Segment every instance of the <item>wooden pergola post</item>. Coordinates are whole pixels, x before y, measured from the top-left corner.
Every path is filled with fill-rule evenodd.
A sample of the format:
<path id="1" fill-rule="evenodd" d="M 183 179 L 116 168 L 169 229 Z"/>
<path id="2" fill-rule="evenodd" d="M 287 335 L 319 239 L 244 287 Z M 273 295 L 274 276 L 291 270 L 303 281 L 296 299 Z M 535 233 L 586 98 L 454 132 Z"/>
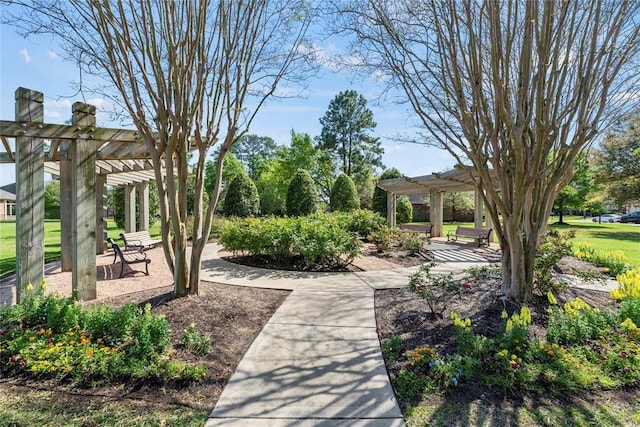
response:
<path id="1" fill-rule="evenodd" d="M 73 192 L 72 179 L 72 163 L 69 157 L 69 142 L 66 141 L 61 144 L 61 151 L 66 153 L 66 158 L 59 161 L 60 181 L 60 208 L 61 230 L 61 270 L 64 272 L 72 271 L 73 258 L 72 241 L 72 196 Z"/>
<path id="2" fill-rule="evenodd" d="M 430 222 L 432 226 L 432 230 L 431 237 L 443 237 L 443 201 L 442 192 L 432 189 L 430 192 Z"/>
<path id="3" fill-rule="evenodd" d="M 125 225 L 125 232 L 128 233 L 137 231 L 136 228 L 136 197 L 135 186 L 130 184 L 124 185 L 124 193 Z"/>
<path id="4" fill-rule="evenodd" d="M 396 195 L 388 190 L 387 192 L 387 218 L 391 227 L 396 227 Z"/>
<path id="5" fill-rule="evenodd" d="M 78 300 L 92 300 L 97 298 L 96 285 L 96 259 L 95 255 L 96 247 L 96 172 L 95 168 L 96 154 L 95 145 L 92 140 L 93 127 L 96 123 L 95 113 L 97 109 L 93 106 L 78 102 L 73 105 L 72 123 L 81 127 L 88 127 L 85 133 L 73 140 L 70 147 L 73 173 L 72 179 L 73 185 L 72 206 L 73 244 L 72 297 Z"/>
<path id="6" fill-rule="evenodd" d="M 106 191 L 107 175 L 103 174 L 97 174 L 95 182 L 96 204 L 96 254 L 101 254 L 105 252 L 106 248 L 105 242 L 107 235 L 106 212 Z"/>
<path id="7" fill-rule="evenodd" d="M 474 192 L 474 228 L 483 228 L 483 219 L 484 209 L 483 200 L 481 192 L 483 190 L 476 189 Z"/>
<path id="8" fill-rule="evenodd" d="M 16 170 L 16 300 L 18 304 L 22 301 L 24 291 L 30 283 L 36 292 L 44 277 L 44 147 L 43 138 L 16 136 L 15 158 Z M 18 88 L 15 93 L 15 104 L 16 122 L 26 122 L 43 123 L 43 93 L 22 88 Z"/>
<path id="9" fill-rule="evenodd" d="M 149 182 L 142 182 L 137 185 L 138 196 L 139 210 L 139 230 L 137 231 L 149 230 Z"/>

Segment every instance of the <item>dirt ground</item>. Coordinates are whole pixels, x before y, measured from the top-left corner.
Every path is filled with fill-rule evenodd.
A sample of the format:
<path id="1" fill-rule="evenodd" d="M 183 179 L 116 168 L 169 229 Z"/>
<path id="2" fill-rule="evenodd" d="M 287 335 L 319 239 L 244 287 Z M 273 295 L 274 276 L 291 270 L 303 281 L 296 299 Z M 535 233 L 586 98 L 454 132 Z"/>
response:
<path id="1" fill-rule="evenodd" d="M 117 279 L 120 267 L 109 254 L 98 257 L 98 301 L 113 306 L 120 306 L 128 302 L 143 304 L 150 303 L 155 313 L 165 315 L 172 331 L 172 347 L 173 357 L 203 365 L 209 370 L 203 383 L 180 387 L 169 385 L 125 385 L 78 390 L 53 382 L 33 382 L 28 380 L 0 379 L 0 393 L 18 393 L 22 390 L 37 388 L 53 391 L 53 399 L 74 407 L 95 407 L 108 400 L 118 400 L 123 405 L 139 406 L 142 401 L 152 410 L 154 405 L 187 406 L 209 411 L 214 407 L 225 385 L 242 357 L 263 326 L 288 295 L 286 291 L 241 287 L 205 282 L 201 282 L 199 296 L 175 299 L 172 295 L 172 277 L 165 263 L 161 248 L 148 251 L 151 261 L 149 277 L 141 273 Z M 428 344 L 446 351 L 452 344 L 453 331 L 450 320 L 430 318 L 425 302 L 404 289 L 376 291 L 376 318 L 381 341 L 395 334 L 402 337 L 408 350 L 422 344 Z M 451 302 L 447 308 L 447 313 L 454 309 L 462 317 L 470 317 L 477 332 L 488 336 L 496 332 L 503 305 L 497 298 L 496 282 L 486 281 Z M 401 252 L 380 254 L 369 244 L 349 268 L 357 271 L 392 268 L 421 264 L 429 259 L 428 254 L 409 255 Z M 201 334 L 211 337 L 214 349 L 209 355 L 198 357 L 174 347 L 183 332 L 192 322 L 196 328 Z M 71 273 L 63 273 L 58 270 L 51 271 L 47 278 L 47 291 L 71 296 Z M 570 290 L 558 299 L 568 299 L 579 295 L 592 305 L 602 308 L 612 303 L 607 293 L 594 291 Z M 466 389 L 461 391 L 456 398 L 471 399 L 487 392 L 471 385 Z M 547 318 L 543 303 L 532 306 L 533 317 L 541 323 Z M 622 398 L 626 392 L 602 395 L 602 400 Z M 537 335 L 545 332 L 535 324 L 531 331 Z M 498 405 L 501 398 L 495 395 Z"/>

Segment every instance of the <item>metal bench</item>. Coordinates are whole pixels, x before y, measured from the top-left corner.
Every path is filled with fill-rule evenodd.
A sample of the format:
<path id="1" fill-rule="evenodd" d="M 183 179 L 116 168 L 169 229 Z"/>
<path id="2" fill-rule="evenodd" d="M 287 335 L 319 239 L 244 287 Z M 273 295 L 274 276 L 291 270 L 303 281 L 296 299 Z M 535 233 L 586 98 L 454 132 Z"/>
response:
<path id="1" fill-rule="evenodd" d="M 146 250 L 154 247 L 162 243 L 162 240 L 155 240 L 151 238 L 147 229 L 142 231 L 127 233 L 121 233 L 120 236 L 123 240 L 125 249 L 128 249 L 132 247 L 141 247 Z"/>
<path id="2" fill-rule="evenodd" d="M 118 278 L 120 278 L 129 274 L 134 274 L 137 272 L 142 272 L 146 275 L 149 275 L 148 266 L 151 261 L 147 256 L 142 246 L 134 246 L 123 251 L 115 241 L 111 238 L 107 238 L 107 241 L 111 246 L 114 252 L 114 259 L 113 264 L 115 264 L 119 257 L 121 264 L 121 269 Z M 131 264 L 144 263 L 146 271 L 134 270 L 131 266 Z M 125 273 L 125 266 L 126 266 L 131 270 Z"/>
<path id="3" fill-rule="evenodd" d="M 489 242 L 490 236 L 493 230 L 492 229 L 476 228 L 464 227 L 458 226 L 455 231 L 449 231 L 447 234 L 447 242 L 452 240 L 457 241 L 458 237 L 470 238 L 478 242 L 478 247 L 484 244 L 488 246 Z"/>
<path id="4" fill-rule="evenodd" d="M 430 243 L 431 241 L 431 237 L 433 226 L 433 224 L 429 225 L 406 224 L 401 224 L 400 227 L 403 231 L 404 230 L 417 233 L 425 233 L 428 242 Z"/>

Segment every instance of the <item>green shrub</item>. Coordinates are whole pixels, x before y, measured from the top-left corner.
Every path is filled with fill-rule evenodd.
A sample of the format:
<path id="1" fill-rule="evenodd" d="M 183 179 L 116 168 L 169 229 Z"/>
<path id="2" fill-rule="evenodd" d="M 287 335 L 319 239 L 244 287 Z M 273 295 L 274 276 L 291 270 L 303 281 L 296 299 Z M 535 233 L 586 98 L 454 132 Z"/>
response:
<path id="1" fill-rule="evenodd" d="M 245 174 L 240 174 L 229 184 L 224 201 L 223 211 L 226 215 L 230 216 L 247 217 L 259 214 L 260 203 L 258 191 L 255 185 L 249 176 Z"/>
<path id="2" fill-rule="evenodd" d="M 618 311 L 618 318 L 620 321 L 624 321 L 629 318 L 635 325 L 640 325 L 640 297 L 631 296 L 623 299 L 620 304 Z"/>
<path id="3" fill-rule="evenodd" d="M 413 214 L 413 210 L 412 205 L 407 195 L 401 195 L 397 197 L 396 206 L 396 221 L 400 224 L 408 223 L 412 221 Z"/>
<path id="4" fill-rule="evenodd" d="M 343 213 L 341 217 L 347 224 L 347 230 L 354 233 L 363 238 L 367 238 L 369 234 L 388 226 L 386 219 L 382 217 L 378 214 L 368 209 L 358 209 L 348 213 Z"/>
<path id="5" fill-rule="evenodd" d="M 441 316 L 446 309 L 447 303 L 455 296 L 459 296 L 460 292 L 460 286 L 459 282 L 454 280 L 452 273 L 444 274 L 432 274 L 431 269 L 435 267 L 436 263 L 432 263 L 423 264 L 418 271 L 410 276 L 409 285 L 409 290 L 415 293 L 425 300 L 430 310 L 431 314 Z"/>
<path id="6" fill-rule="evenodd" d="M 412 255 L 419 253 L 423 247 L 425 238 L 423 233 L 415 233 L 408 231 L 406 231 L 401 233 L 400 240 L 400 246 L 403 250 L 408 252 Z"/>
<path id="7" fill-rule="evenodd" d="M 303 169 L 299 169 L 289 184 L 287 192 L 286 205 L 287 214 L 291 216 L 304 216 L 316 213 L 318 210 L 318 195 L 316 186 L 308 171 Z"/>
<path id="8" fill-rule="evenodd" d="M 388 360 L 392 362 L 396 361 L 400 358 L 402 351 L 402 341 L 400 337 L 394 334 L 390 339 L 384 340 L 381 345 L 381 350 L 384 357 Z"/>
<path id="9" fill-rule="evenodd" d="M 382 252 L 390 250 L 395 244 L 399 237 L 400 233 L 400 229 L 396 228 L 392 228 L 388 226 L 386 226 L 376 231 L 371 232 L 368 238 L 377 248 L 378 252 Z"/>
<path id="10" fill-rule="evenodd" d="M 576 229 L 572 229 L 564 234 L 556 230 L 549 230 L 538 247 L 536 252 L 536 256 L 534 266 L 534 287 L 539 293 L 543 295 L 550 291 L 556 291 L 562 288 L 563 284 L 553 277 L 553 269 L 563 256 L 571 255 L 572 251 L 570 240 L 574 238 L 576 233 Z"/>
<path id="11" fill-rule="evenodd" d="M 183 331 L 179 344 L 181 346 L 185 348 L 191 352 L 196 355 L 205 355 L 210 353 L 212 344 L 210 338 L 205 337 L 198 332 L 195 328 L 195 324 L 192 323 L 187 329 Z"/>
<path id="12" fill-rule="evenodd" d="M 292 218 L 278 218 L 272 217 L 248 219 L 240 219 L 229 221 L 225 227 L 220 237 L 220 242 L 226 249 L 235 253 L 246 253 L 254 255 L 266 255 L 280 260 L 291 259 L 295 257 L 301 257 L 308 267 L 317 265 L 336 266 L 344 266 L 351 262 L 359 252 L 360 242 L 354 234 L 345 229 L 346 224 L 340 221 L 340 217 L 333 214 L 317 214 L 312 216 Z"/>
<path id="13" fill-rule="evenodd" d="M 355 185 L 350 177 L 344 173 L 342 173 L 337 178 L 332 188 L 330 198 L 330 211 L 335 212 L 339 211 L 346 212 L 357 210 L 360 206 L 360 202 L 357 190 Z"/>

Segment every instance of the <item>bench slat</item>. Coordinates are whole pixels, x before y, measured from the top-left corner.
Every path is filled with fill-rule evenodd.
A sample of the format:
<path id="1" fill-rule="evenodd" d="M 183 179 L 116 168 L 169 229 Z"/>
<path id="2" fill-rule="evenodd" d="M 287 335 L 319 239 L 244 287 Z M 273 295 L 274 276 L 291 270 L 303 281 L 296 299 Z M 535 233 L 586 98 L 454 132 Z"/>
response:
<path id="1" fill-rule="evenodd" d="M 160 240 L 155 240 L 151 238 L 147 230 L 142 231 L 127 233 L 121 233 L 120 235 L 124 243 L 125 247 L 129 247 L 140 246 L 146 249 L 154 247 L 163 242 Z"/>
<path id="2" fill-rule="evenodd" d="M 489 244 L 489 239 L 493 229 L 475 228 L 458 226 L 455 232 L 451 231 L 447 235 L 447 240 L 457 240 L 458 236 L 459 237 L 471 238 L 478 241 L 478 247 L 480 247 L 483 243 L 487 245 Z"/>

